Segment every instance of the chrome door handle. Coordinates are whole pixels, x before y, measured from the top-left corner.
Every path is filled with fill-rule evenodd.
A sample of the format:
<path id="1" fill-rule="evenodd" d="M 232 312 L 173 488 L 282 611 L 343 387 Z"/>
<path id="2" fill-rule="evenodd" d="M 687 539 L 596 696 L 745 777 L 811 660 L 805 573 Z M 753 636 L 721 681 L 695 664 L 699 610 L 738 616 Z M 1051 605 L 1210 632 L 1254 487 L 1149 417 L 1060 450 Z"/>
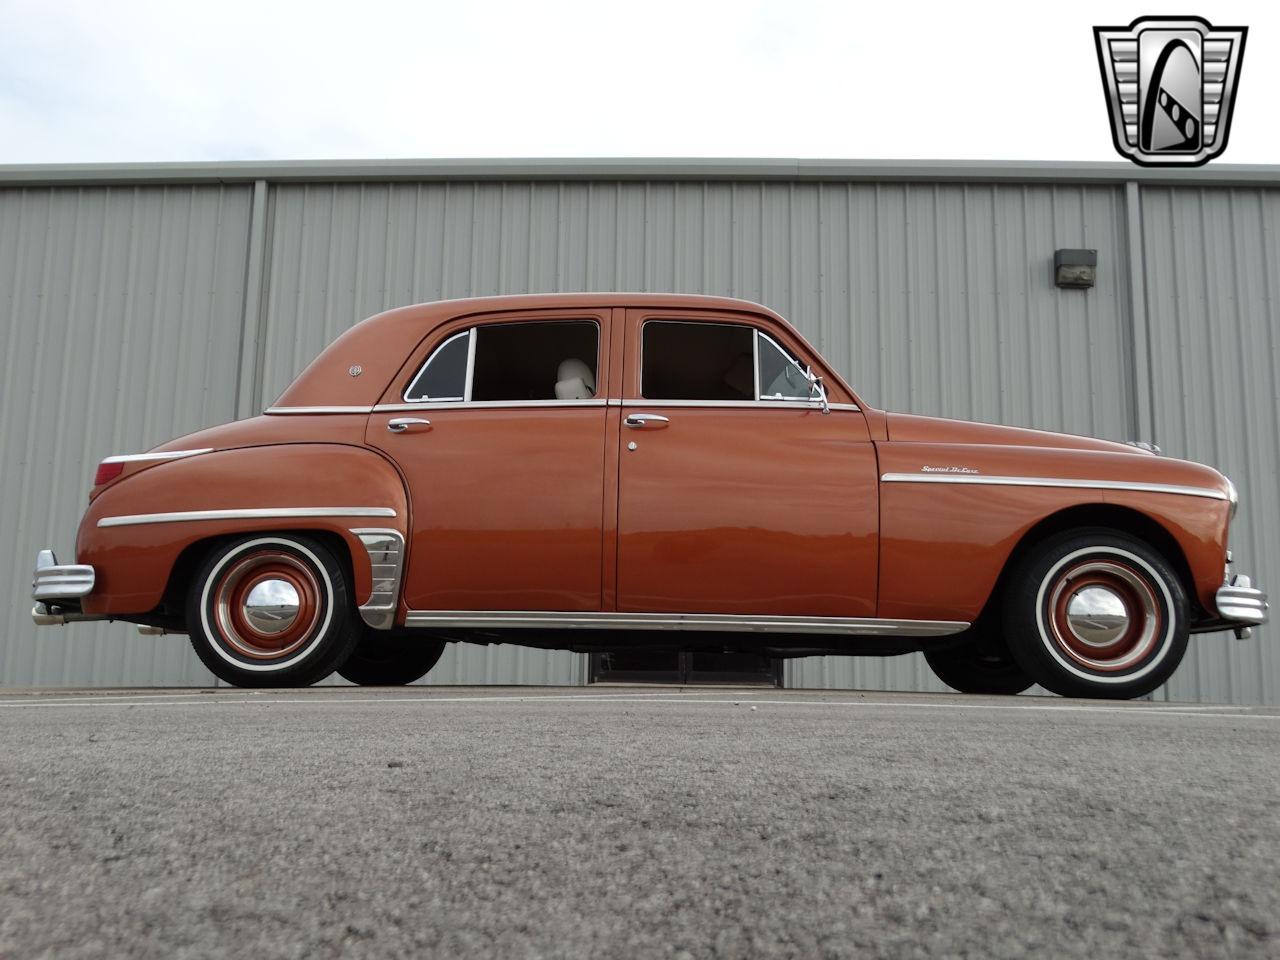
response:
<path id="1" fill-rule="evenodd" d="M 429 420 L 421 418 L 407 417 L 401 417 L 389 420 L 387 424 L 387 429 L 393 433 L 402 433 L 412 430 L 424 429 L 431 425 Z"/>
<path id="2" fill-rule="evenodd" d="M 635 429 L 643 429 L 648 427 L 657 428 L 663 427 L 669 423 L 669 419 L 661 415 L 646 413 L 634 413 L 626 416 L 623 422 L 627 427 Z"/>

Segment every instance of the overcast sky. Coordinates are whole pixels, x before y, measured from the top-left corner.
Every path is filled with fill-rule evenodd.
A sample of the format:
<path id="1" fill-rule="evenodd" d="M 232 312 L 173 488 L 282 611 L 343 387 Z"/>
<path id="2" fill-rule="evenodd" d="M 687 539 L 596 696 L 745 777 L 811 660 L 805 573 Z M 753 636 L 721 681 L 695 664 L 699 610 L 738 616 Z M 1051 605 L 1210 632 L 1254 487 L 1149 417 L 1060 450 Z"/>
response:
<path id="1" fill-rule="evenodd" d="M 1280 163 L 1280 129 L 1274 97 L 1280 92 L 1280 3 L 1176 3 L 1161 6 L 1106 3 L 860 3 L 810 0 L 647 0 L 627 4 L 560 0 L 432 3 L 358 0 L 296 4 L 226 0 L 213 4 L 132 0 L 0 0 L 0 163 L 321 158 L 659 156 L 1115 160 L 1090 27 L 1126 23 L 1138 15 L 1195 13 L 1217 24 L 1251 27 L 1230 144 L 1220 162 Z"/>

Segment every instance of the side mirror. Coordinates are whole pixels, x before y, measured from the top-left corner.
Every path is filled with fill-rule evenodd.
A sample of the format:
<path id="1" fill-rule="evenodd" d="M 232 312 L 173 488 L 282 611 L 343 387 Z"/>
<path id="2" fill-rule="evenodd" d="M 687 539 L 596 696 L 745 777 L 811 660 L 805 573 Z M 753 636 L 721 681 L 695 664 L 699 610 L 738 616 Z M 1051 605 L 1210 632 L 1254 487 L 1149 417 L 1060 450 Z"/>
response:
<path id="1" fill-rule="evenodd" d="M 808 379 L 810 396 L 811 400 L 816 400 L 821 404 L 822 412 L 825 416 L 830 413 L 830 408 L 825 387 L 823 383 L 822 378 L 813 374 L 811 367 L 806 367 L 805 372 L 806 378 Z"/>

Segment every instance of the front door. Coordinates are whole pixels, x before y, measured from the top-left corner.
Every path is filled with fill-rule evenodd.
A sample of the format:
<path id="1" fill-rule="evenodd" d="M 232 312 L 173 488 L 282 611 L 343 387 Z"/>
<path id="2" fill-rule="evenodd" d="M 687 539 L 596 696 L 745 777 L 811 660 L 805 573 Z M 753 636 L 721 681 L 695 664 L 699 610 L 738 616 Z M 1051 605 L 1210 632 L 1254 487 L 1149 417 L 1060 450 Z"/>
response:
<path id="1" fill-rule="evenodd" d="M 853 618 L 875 617 L 878 521 L 876 458 L 863 415 L 846 397 L 833 396 L 834 408 L 827 414 L 811 399 L 799 343 L 782 343 L 757 331 L 748 316 L 632 310 L 627 312 L 624 391 L 620 417 L 617 598 L 619 611 Z"/>
<path id="2" fill-rule="evenodd" d="M 410 610 L 469 610 L 597 611 L 601 602 L 603 493 L 609 311 L 561 314 L 526 313 L 462 322 L 436 332 L 423 347 L 422 360 L 370 417 L 367 441 L 386 452 L 403 470 L 411 495 L 411 533 L 403 596 Z"/>

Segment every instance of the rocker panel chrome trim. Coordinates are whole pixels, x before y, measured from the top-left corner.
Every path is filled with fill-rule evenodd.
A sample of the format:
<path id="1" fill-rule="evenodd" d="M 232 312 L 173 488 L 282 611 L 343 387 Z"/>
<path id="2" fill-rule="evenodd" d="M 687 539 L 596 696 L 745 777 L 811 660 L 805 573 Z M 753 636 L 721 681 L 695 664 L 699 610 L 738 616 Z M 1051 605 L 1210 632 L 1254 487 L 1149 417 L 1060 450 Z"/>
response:
<path id="1" fill-rule="evenodd" d="M 782 616 L 776 617 L 720 614 L 598 612 L 414 610 L 407 614 L 406 627 L 545 628 L 590 629 L 693 630 L 728 632 L 839 634 L 855 636 L 882 636 L 887 634 L 908 637 L 926 637 L 945 636 L 961 632 L 970 626 L 969 622 L 956 621 L 900 620 Z"/>
<path id="2" fill-rule="evenodd" d="M 192 511 L 102 517 L 97 523 L 97 527 L 109 527 L 144 524 L 235 519 L 314 518 L 321 517 L 396 517 L 396 510 L 384 507 L 348 507 L 245 508 Z"/>
<path id="3" fill-rule="evenodd" d="M 881 481 L 887 483 L 932 483 L 1007 486 L 1021 486 L 1096 489 L 1161 493 L 1192 496 L 1222 500 L 1228 499 L 1227 495 L 1216 489 L 1155 483 L 1102 480 L 1005 476 L 992 476 L 965 474 L 944 474 L 886 473 L 881 476 Z"/>

